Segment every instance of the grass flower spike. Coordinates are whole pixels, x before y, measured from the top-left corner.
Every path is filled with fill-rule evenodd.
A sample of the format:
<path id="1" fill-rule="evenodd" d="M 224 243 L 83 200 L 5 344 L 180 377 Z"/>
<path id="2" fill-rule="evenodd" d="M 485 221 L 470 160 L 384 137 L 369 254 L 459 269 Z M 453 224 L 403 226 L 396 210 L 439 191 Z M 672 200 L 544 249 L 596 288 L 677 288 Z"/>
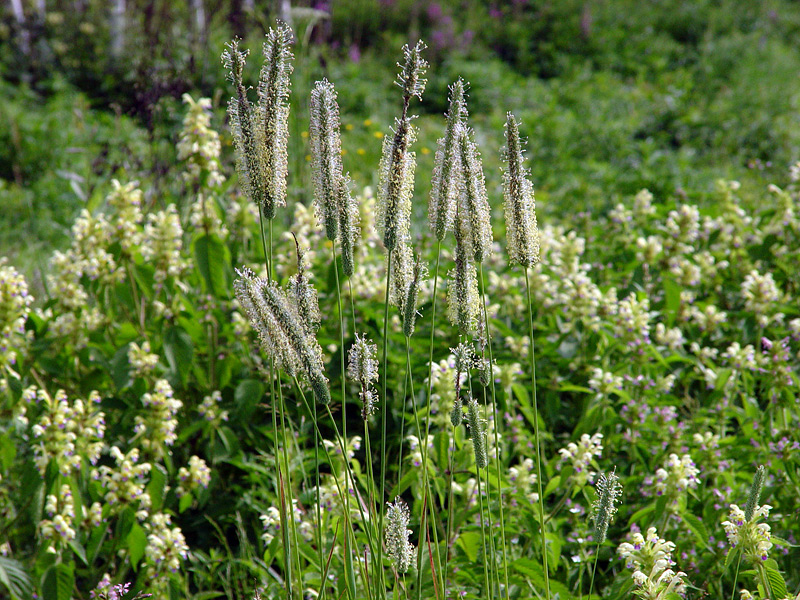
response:
<path id="1" fill-rule="evenodd" d="M 228 109 L 230 124 L 237 156 L 237 168 L 240 186 L 245 195 L 252 201 L 262 207 L 264 203 L 263 172 L 262 157 L 258 148 L 256 130 L 252 108 L 246 93 L 248 89 L 243 82 L 243 72 L 248 51 L 239 50 L 239 40 L 232 40 L 222 56 L 223 64 L 228 72 L 228 78 L 235 88 L 235 96 L 230 99 Z"/>
<path id="2" fill-rule="evenodd" d="M 377 346 L 369 341 L 366 337 L 356 334 L 354 342 L 350 349 L 347 373 L 353 380 L 357 381 L 361 389 L 360 396 L 362 403 L 362 415 L 365 420 L 375 412 L 375 404 L 377 400 L 377 394 L 373 386 L 374 382 L 378 380 L 378 373 L 379 363 L 377 359 Z"/>
<path id="3" fill-rule="evenodd" d="M 376 219 L 376 227 L 387 251 L 390 252 L 407 238 L 410 222 L 411 199 L 415 166 L 415 155 L 407 150 L 416 137 L 407 111 L 412 95 L 421 98 L 426 82 L 422 77 L 428 65 L 421 55 L 426 46 L 421 40 L 412 48 L 406 45 L 403 49 L 405 61 L 397 82 L 403 89 L 403 105 L 401 117 L 396 119 L 394 133 L 391 139 L 385 137 L 380 167 L 380 180 Z"/>
<path id="4" fill-rule="evenodd" d="M 284 23 L 279 23 L 275 29 L 270 28 L 263 49 L 265 60 L 261 70 L 258 88 L 259 103 L 258 108 L 261 152 L 263 157 L 264 195 L 262 209 L 266 218 L 273 219 L 276 207 L 285 205 L 288 164 L 288 130 L 290 78 L 293 68 L 291 63 L 293 56 L 290 48 L 292 41 L 292 32 L 290 27 Z"/>
<path id="5" fill-rule="evenodd" d="M 467 421 L 469 428 L 474 450 L 476 467 L 481 470 L 486 467 L 488 463 L 488 456 L 486 446 L 484 423 L 480 413 L 480 408 L 476 399 L 471 397 L 467 403 Z"/>
<path id="6" fill-rule="evenodd" d="M 459 191 L 458 178 L 458 165 L 460 158 L 458 135 L 461 126 L 466 119 L 467 113 L 464 97 L 465 93 L 463 80 L 459 78 L 450 88 L 450 101 L 446 125 L 445 136 L 439 139 L 434 161 L 434 168 L 432 178 L 432 188 L 428 210 L 429 224 L 439 241 L 443 240 L 446 233 L 452 226 Z"/>
<path id="7" fill-rule="evenodd" d="M 473 131 L 464 125 L 457 127 L 457 140 L 460 166 L 462 170 L 461 181 L 462 189 L 460 210 L 465 210 L 468 221 L 466 242 L 469 253 L 476 263 L 481 263 L 491 254 L 492 244 L 492 231 L 490 219 L 491 210 L 489 205 L 485 182 L 485 178 L 479 152 L 473 138 Z"/>
<path id="8" fill-rule="evenodd" d="M 396 572 L 400 574 L 407 573 L 414 565 L 414 546 L 410 543 L 409 538 L 411 531 L 408 527 L 410 519 L 410 511 L 404 501 L 397 496 L 394 503 L 387 503 L 385 540 L 388 555 Z"/>
<path id="9" fill-rule="evenodd" d="M 324 226 L 327 238 L 332 241 L 339 239 L 345 275 L 350 276 L 354 273 L 353 251 L 358 232 L 359 209 L 351 194 L 349 178 L 343 172 L 339 111 L 336 92 L 332 84 L 325 79 L 316 84 L 311 94 L 310 107 L 310 140 L 316 212 L 320 221 Z"/>
<path id="10" fill-rule="evenodd" d="M 328 380 L 324 373 L 321 349 L 315 337 L 309 333 L 309 323 L 304 324 L 296 303 L 275 283 L 264 280 L 245 268 L 241 271 L 237 271 L 239 277 L 234 283 L 235 292 L 254 329 L 258 332 L 262 347 L 266 353 L 275 359 L 277 365 L 282 368 L 291 376 L 302 374 L 311 386 L 318 402 L 325 404 L 330 403 L 330 392 L 328 386 Z"/>
<path id="11" fill-rule="evenodd" d="M 601 474 L 597 482 L 596 489 L 598 498 L 593 508 L 593 519 L 595 526 L 595 532 L 594 537 L 597 544 L 601 544 L 605 541 L 609 524 L 610 524 L 616 512 L 616 503 L 622 491 L 622 487 L 619 482 L 619 478 L 613 470 L 609 475 Z"/>
<path id="12" fill-rule="evenodd" d="M 533 186 L 523 165 L 522 141 L 520 137 L 518 123 L 512 114 L 508 112 L 506 124 L 506 145 L 504 149 L 504 157 L 506 164 L 503 183 L 505 200 L 505 212 L 507 243 L 510 262 L 531 268 L 539 262 L 539 237 L 535 209 Z"/>

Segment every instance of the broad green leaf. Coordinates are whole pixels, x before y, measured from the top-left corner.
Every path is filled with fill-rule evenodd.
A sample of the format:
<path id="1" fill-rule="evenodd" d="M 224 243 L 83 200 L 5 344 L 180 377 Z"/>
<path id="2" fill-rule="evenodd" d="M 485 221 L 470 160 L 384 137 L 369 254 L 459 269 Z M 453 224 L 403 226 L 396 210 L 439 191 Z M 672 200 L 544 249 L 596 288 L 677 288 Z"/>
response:
<path id="1" fill-rule="evenodd" d="M 192 366 L 193 350 L 193 343 L 190 337 L 183 328 L 172 326 L 164 333 L 164 351 L 171 370 L 180 380 L 183 386 L 185 386 Z"/>
<path id="2" fill-rule="evenodd" d="M 691 513 L 686 512 L 681 515 L 684 522 L 694 534 L 698 542 L 704 546 L 708 546 L 708 540 L 710 535 L 706 526 L 700 519 Z"/>
<path id="3" fill-rule="evenodd" d="M 75 539 L 68 541 L 68 545 L 78 557 L 84 565 L 88 566 L 89 564 L 87 560 L 85 551 L 82 545 Z"/>
<path id="4" fill-rule="evenodd" d="M 186 511 L 187 509 L 191 507 L 193 500 L 193 495 L 187 492 L 180 498 L 179 505 L 179 512 L 182 513 Z"/>
<path id="5" fill-rule="evenodd" d="M 227 297 L 228 287 L 225 275 L 227 266 L 230 262 L 230 253 L 226 245 L 215 235 L 202 235 L 194 241 L 192 250 L 196 266 L 202 277 L 205 291 L 217 297 Z"/>
<path id="6" fill-rule="evenodd" d="M 151 496 L 151 508 L 154 513 L 160 511 L 163 504 L 164 494 L 167 481 L 167 475 L 163 466 L 159 464 L 155 464 L 151 470 L 150 480 L 146 488 L 147 493 Z"/>
<path id="7" fill-rule="evenodd" d="M 46 570 L 42 579 L 42 596 L 50 600 L 71 600 L 74 586 L 74 569 L 71 564 L 63 563 L 59 563 L 51 566 Z"/>
<path id="8" fill-rule="evenodd" d="M 249 421 L 263 397 L 265 390 L 265 386 L 261 381 L 254 379 L 245 379 L 240 382 L 235 391 L 234 398 L 239 416 L 245 421 Z"/>
<path id="9" fill-rule="evenodd" d="M 12 598 L 26 599 L 32 596 L 32 583 L 30 577 L 20 562 L 11 558 L 0 556 L 0 581 L 11 594 Z"/>
<path id="10" fill-rule="evenodd" d="M 778 569 L 777 562 L 773 559 L 768 559 L 764 565 L 767 580 L 771 589 L 772 594 L 771 598 L 779 599 L 786 598 L 788 595 L 785 582 Z"/>
<path id="11" fill-rule="evenodd" d="M 458 546 L 463 550 L 470 562 L 474 562 L 477 561 L 479 550 L 480 552 L 482 541 L 481 534 L 476 531 L 465 531 L 460 534 L 457 541 Z"/>
<path id="12" fill-rule="evenodd" d="M 128 550 L 129 551 L 131 564 L 136 568 L 140 560 L 143 558 L 147 544 L 147 537 L 143 528 L 136 522 L 132 527 L 126 539 Z"/>

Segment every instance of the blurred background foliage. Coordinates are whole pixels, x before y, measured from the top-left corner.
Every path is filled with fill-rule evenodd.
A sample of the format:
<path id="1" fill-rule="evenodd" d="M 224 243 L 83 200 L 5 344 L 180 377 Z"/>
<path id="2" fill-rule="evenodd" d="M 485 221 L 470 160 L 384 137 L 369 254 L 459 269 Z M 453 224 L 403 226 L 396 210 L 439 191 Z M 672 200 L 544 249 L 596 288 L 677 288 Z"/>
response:
<path id="1" fill-rule="evenodd" d="M 42 247 L 63 246 L 75 213 L 99 198 L 111 177 L 140 180 L 154 205 L 178 201 L 186 193 L 175 171 L 175 140 L 182 116 L 180 98 L 184 92 L 211 97 L 217 112 L 212 126 L 223 131 L 228 88 L 219 60 L 225 42 L 238 35 L 251 50 L 250 79 L 254 83 L 263 33 L 274 18 L 290 19 L 296 32 L 290 184 L 293 198 L 307 198 L 306 157 L 307 95 L 314 81 L 324 76 L 342 85 L 339 98 L 343 114 L 345 163 L 359 186 L 374 184 L 382 135 L 388 132 L 397 109 L 392 81 L 400 45 L 421 37 L 429 44 L 430 79 L 419 121 L 418 208 L 423 212 L 436 138 L 441 135 L 448 85 L 460 75 L 470 83 L 470 109 L 486 165 L 489 190 L 499 193 L 499 156 L 505 112 L 512 109 L 522 120 L 540 210 L 551 219 L 584 211 L 606 211 L 621 198 L 647 186 L 662 202 L 683 201 L 689 190 L 701 204 L 719 177 L 739 180 L 747 188 L 762 189 L 765 179 L 780 184 L 799 152 L 800 9 L 793 1 L 519 0 L 492 3 L 475 0 L 364 0 L 262 3 L 251 0 L 173 0 L 57 1 L 9 0 L 0 8 L 0 255 L 8 255 L 33 276 Z M 224 148 L 230 158 L 230 136 L 223 133 Z"/>

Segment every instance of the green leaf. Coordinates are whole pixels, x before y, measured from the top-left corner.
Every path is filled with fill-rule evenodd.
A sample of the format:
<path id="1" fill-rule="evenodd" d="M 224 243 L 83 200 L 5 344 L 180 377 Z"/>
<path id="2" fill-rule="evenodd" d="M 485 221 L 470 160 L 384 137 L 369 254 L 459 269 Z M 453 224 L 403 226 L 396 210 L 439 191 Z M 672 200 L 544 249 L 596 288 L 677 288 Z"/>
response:
<path id="1" fill-rule="evenodd" d="M 561 483 L 561 475 L 556 475 L 549 480 L 545 489 L 543 493 L 546 499 L 552 492 L 556 490 Z"/>
<path id="2" fill-rule="evenodd" d="M 143 528 L 136 522 L 132 527 L 126 539 L 131 562 L 135 569 L 141 559 L 144 555 L 147 542 L 147 537 Z"/>
<path id="3" fill-rule="evenodd" d="M 82 545 L 75 539 L 68 541 L 68 545 L 79 558 L 84 565 L 88 566 L 89 564 L 87 560 L 85 551 Z"/>
<path id="4" fill-rule="evenodd" d="M 74 586 L 74 569 L 71 564 L 61 563 L 49 567 L 45 572 L 42 579 L 42 596 L 50 600 L 71 600 Z"/>
<path id="5" fill-rule="evenodd" d="M 187 509 L 191 507 L 193 500 L 192 494 L 187 492 L 180 498 L 179 505 L 179 512 L 182 513 L 186 511 Z"/>
<path id="6" fill-rule="evenodd" d="M 540 563 L 530 559 L 525 558 L 521 558 L 513 561 L 510 565 L 511 569 L 518 574 L 523 576 L 525 580 L 530 582 L 536 587 L 543 590 L 545 586 L 544 571 Z M 573 599 L 573 595 L 565 585 L 558 581 L 551 578 L 549 581 L 551 592 L 558 595 L 563 600 Z"/>
<path id="7" fill-rule="evenodd" d="M 246 422 L 250 420 L 263 396 L 265 391 L 265 386 L 261 381 L 254 379 L 245 379 L 240 382 L 235 391 L 234 397 L 237 407 L 237 412 L 241 419 Z"/>
<path id="8" fill-rule="evenodd" d="M 11 441 L 11 436 L 4 433 L 4 435 L 0 436 L 0 466 L 4 472 L 5 471 L 9 470 L 13 462 L 16 455 L 16 449 L 15 444 Z"/>
<path id="9" fill-rule="evenodd" d="M 669 327 L 673 324 L 678 310 L 680 308 L 681 300 L 680 296 L 682 288 L 669 278 L 664 277 L 662 281 L 664 289 L 664 305 L 663 314 L 667 317 L 665 325 Z"/>
<path id="10" fill-rule="evenodd" d="M 171 370 L 180 380 L 183 386 L 185 386 L 192 366 L 193 350 L 193 343 L 190 337 L 182 327 L 173 326 L 167 330 L 164 336 L 164 351 Z"/>
<path id="11" fill-rule="evenodd" d="M 0 556 L 0 581 L 11 594 L 12 598 L 18 599 L 29 598 L 32 596 L 32 583 L 30 577 L 24 569 L 23 565 L 19 561 L 6 557 Z"/>
<path id="12" fill-rule="evenodd" d="M 682 519 L 694 534 L 698 542 L 705 546 L 707 546 L 710 534 L 704 523 L 696 516 L 687 512 L 681 515 Z"/>
<path id="13" fill-rule="evenodd" d="M 629 519 L 628 523 L 628 527 L 634 523 L 638 522 L 642 517 L 646 516 L 655 511 L 655 505 L 651 504 L 635 512 Z"/>
<path id="14" fill-rule="evenodd" d="M 160 511 L 163 504 L 164 495 L 167 479 L 166 471 L 162 465 L 156 463 L 151 471 L 151 477 L 146 489 L 151 499 L 151 508 L 154 513 Z"/>
<path id="15" fill-rule="evenodd" d="M 482 540 L 480 532 L 474 531 L 465 531 L 467 532 L 462 532 L 458 538 L 457 543 L 465 553 L 470 562 L 474 562 L 477 561 L 479 551 L 481 547 Z"/>
<path id="16" fill-rule="evenodd" d="M 779 599 L 787 597 L 788 595 L 785 582 L 778 569 L 777 562 L 773 559 L 768 559 L 764 565 L 767 580 L 771 589 L 772 594 L 771 598 Z"/>
<path id="17" fill-rule="evenodd" d="M 202 277 L 205 291 L 217 297 L 227 297 L 228 286 L 225 275 L 226 271 L 225 267 L 230 263 L 230 254 L 226 245 L 215 235 L 202 235 L 193 242 L 193 252 L 195 263 Z"/>

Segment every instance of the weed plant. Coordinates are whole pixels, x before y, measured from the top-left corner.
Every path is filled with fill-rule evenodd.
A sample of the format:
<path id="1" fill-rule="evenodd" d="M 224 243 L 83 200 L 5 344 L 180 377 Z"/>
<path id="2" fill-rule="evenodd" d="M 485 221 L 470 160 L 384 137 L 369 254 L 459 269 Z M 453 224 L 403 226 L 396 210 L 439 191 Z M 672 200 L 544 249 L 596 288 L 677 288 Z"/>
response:
<path id="1" fill-rule="evenodd" d="M 479 141 L 470 127 L 468 84 L 454 81 L 435 159 L 433 186 L 415 176 L 415 106 L 425 92 L 425 45 L 405 46 L 395 95 L 398 117 L 385 127 L 378 189 L 354 188 L 346 173 L 359 158 L 341 152 L 338 99 L 347 94 L 347 81 L 322 81 L 312 88 L 308 152 L 313 206 L 287 198 L 291 96 L 292 32 L 280 23 L 269 32 L 263 58 L 233 42 L 225 54 L 231 85 L 230 123 L 238 160 L 238 182 L 233 183 L 207 99 L 185 98 L 187 113 L 177 144 L 185 196 L 182 206 L 151 207 L 137 181 L 113 181 L 103 202 L 74 221 L 69 248 L 51 255 L 42 297 L 33 300 L 26 279 L 7 262 L 0 264 L 0 477 L 0 589 L 13 598 L 107 598 L 149 593 L 158 598 L 631 598 L 798 598 L 796 499 L 800 493 L 798 386 L 800 355 L 800 163 L 789 171 L 790 184 L 745 194 L 736 181 L 719 180 L 709 207 L 639 191 L 604 215 L 572 214 L 555 224 L 536 217 L 531 174 L 525 162 L 524 130 L 510 112 L 504 129 Z M 432 187 L 430 233 L 414 222 L 413 198 Z M 487 186 L 480 155 L 501 153 L 503 188 Z M 245 60 L 262 64 L 258 82 L 246 80 Z"/>

